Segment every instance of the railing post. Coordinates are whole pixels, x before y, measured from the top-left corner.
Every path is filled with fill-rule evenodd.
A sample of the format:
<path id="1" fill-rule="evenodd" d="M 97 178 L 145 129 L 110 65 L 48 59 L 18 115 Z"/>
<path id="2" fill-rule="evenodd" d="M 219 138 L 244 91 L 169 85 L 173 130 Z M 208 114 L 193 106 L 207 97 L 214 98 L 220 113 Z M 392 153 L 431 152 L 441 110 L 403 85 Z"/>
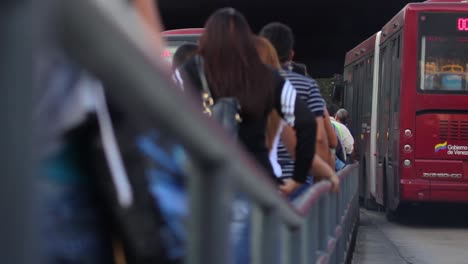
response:
<path id="1" fill-rule="evenodd" d="M 284 241 L 281 252 L 286 255 L 283 259 L 281 263 L 288 264 L 300 264 L 301 262 L 303 247 L 306 242 L 302 234 L 307 230 L 304 224 L 302 228 L 287 228 L 289 227 L 284 228 L 285 232 L 283 237 Z"/>
<path id="2" fill-rule="evenodd" d="M 344 263 L 344 257 L 346 244 L 348 240 L 348 230 L 347 226 L 348 226 L 349 219 L 345 218 L 347 213 L 347 199 L 345 190 L 348 183 L 348 176 L 344 176 L 342 183 L 342 190 L 338 193 L 339 209 L 339 223 L 342 229 L 342 233 L 338 241 L 336 252 L 337 256 L 336 263 Z"/>
<path id="3" fill-rule="evenodd" d="M 260 264 L 274 264 L 277 259 L 279 254 L 278 247 L 281 243 L 279 233 L 280 232 L 279 225 L 279 219 L 274 209 L 262 207 L 258 205 L 255 205 L 252 213 L 251 254 L 251 263 Z"/>
<path id="4" fill-rule="evenodd" d="M 189 199 L 190 207 L 189 236 L 188 253 L 187 264 L 213 264 L 224 263 L 230 255 L 229 253 L 230 245 L 228 235 L 229 216 L 232 209 L 232 191 L 229 179 L 233 179 L 232 170 L 228 167 L 214 169 L 208 172 L 207 167 L 201 167 L 200 164 L 190 163 L 188 166 L 190 174 L 189 181 Z"/>
<path id="5" fill-rule="evenodd" d="M 306 264 L 315 263 L 317 258 L 319 247 L 319 215 L 318 206 L 319 205 L 315 204 L 310 211 L 307 216 L 304 228 L 302 232 L 302 236 L 303 240 L 301 254 L 302 252 L 301 264 Z"/>
<path id="6" fill-rule="evenodd" d="M 330 215 L 329 210 L 330 212 L 329 203 L 329 199 L 328 195 L 323 195 L 319 200 L 318 207 L 319 213 L 320 211 L 319 218 L 319 253 L 318 257 L 323 254 L 328 254 L 328 245 L 330 225 L 331 225 L 330 220 Z"/>
<path id="7" fill-rule="evenodd" d="M 338 238 L 336 235 L 336 229 L 338 221 L 337 204 L 337 197 L 336 193 L 330 193 L 326 195 L 329 196 L 330 201 L 329 206 L 330 206 L 331 222 L 329 229 L 330 238 Z M 330 256 L 330 263 L 335 263 L 336 253 L 336 245 L 337 241 L 335 239 L 335 243 L 334 248 L 332 252 L 329 252 Z"/>
<path id="8" fill-rule="evenodd" d="M 33 143 L 35 130 L 32 125 L 33 116 L 37 116 L 34 110 L 38 98 L 43 98 L 42 90 L 35 75 L 37 68 L 34 62 L 36 48 L 42 46 L 38 41 L 44 37 L 36 38 L 36 28 L 39 18 L 45 17 L 42 11 L 47 7 L 47 3 L 35 4 L 39 1 L 17 0 L 15 1 L 1 1 L 0 6 L 1 11 L 0 24 L 1 47 L 0 52 L 0 85 L 2 94 L 0 98 L 0 120 L 1 124 L 0 149 L 2 159 L 0 163 L 1 178 L 0 191 L 0 210 L 2 214 L 0 229 L 1 235 L 0 239 L 1 263 L 39 263 L 45 261 L 40 258 L 39 246 L 42 236 L 38 227 L 38 213 L 42 216 L 44 212 L 38 209 L 40 194 L 35 185 L 41 176 L 37 168 L 36 158 L 32 150 L 37 151 Z"/>

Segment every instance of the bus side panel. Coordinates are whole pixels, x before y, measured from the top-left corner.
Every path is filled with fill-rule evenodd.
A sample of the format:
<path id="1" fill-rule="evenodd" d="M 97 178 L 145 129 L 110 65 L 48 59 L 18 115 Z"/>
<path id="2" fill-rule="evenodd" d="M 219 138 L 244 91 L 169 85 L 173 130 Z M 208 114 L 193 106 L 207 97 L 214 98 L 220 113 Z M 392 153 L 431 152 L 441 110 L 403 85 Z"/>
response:
<path id="1" fill-rule="evenodd" d="M 417 82 L 418 44 L 418 40 L 417 13 L 410 9 L 406 11 L 402 42 L 401 86 L 400 107 L 400 126 L 401 130 L 399 143 L 400 153 L 399 161 L 401 166 L 399 170 L 399 183 L 398 194 L 399 202 L 413 201 L 428 198 L 430 187 L 428 181 L 420 180 L 416 178 L 414 165 L 415 159 L 414 149 L 416 142 L 416 137 L 415 132 L 416 128 L 415 117 L 416 90 Z M 411 146 L 413 150 L 409 152 L 402 151 L 405 145 Z M 402 165 L 405 160 L 409 160 L 412 165 L 408 167 Z M 404 130 L 410 130 L 412 135 L 408 137 L 404 135 Z"/>

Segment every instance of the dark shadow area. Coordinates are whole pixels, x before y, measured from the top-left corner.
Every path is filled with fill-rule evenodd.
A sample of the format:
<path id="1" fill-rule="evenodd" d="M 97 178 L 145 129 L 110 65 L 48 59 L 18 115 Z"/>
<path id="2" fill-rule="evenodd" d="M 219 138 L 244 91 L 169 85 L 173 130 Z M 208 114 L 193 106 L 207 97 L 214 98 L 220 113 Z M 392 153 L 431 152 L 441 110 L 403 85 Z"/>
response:
<path id="1" fill-rule="evenodd" d="M 450 228 L 468 228 L 468 204 L 457 204 L 437 203 L 432 204 L 415 204 L 407 205 L 401 208 L 397 222 L 402 225 L 417 228 L 437 227 Z"/>

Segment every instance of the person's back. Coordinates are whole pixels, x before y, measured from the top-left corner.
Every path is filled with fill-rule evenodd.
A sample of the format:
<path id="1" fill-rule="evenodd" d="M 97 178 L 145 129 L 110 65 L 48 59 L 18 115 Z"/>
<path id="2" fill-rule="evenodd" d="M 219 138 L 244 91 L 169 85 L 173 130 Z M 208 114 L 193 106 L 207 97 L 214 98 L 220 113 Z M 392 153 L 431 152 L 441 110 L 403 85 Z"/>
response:
<path id="1" fill-rule="evenodd" d="M 198 45 L 193 43 L 185 43 L 180 46 L 179 46 L 174 54 L 172 64 L 173 71 L 179 67 L 195 55 L 198 49 Z"/>
<path id="2" fill-rule="evenodd" d="M 331 120 L 333 121 L 336 126 L 339 133 L 339 137 L 343 147 L 344 148 L 345 156 L 347 156 L 351 155 L 354 149 L 354 139 L 350 131 L 346 125 L 346 121 L 347 122 L 349 118 L 349 113 L 343 108 L 336 111 L 335 118 Z"/>
<path id="3" fill-rule="evenodd" d="M 242 121 L 239 126 L 238 137 L 246 148 L 269 173 L 276 180 L 270 164 L 265 134 L 267 123 L 267 116 L 273 109 L 277 110 L 283 120 L 296 128 L 298 144 L 296 156 L 301 158 L 296 162 L 292 178 L 299 183 L 305 182 L 315 149 L 315 118 L 304 103 L 299 99 L 293 86 L 276 72 L 262 63 L 256 51 L 253 35 L 243 16 L 233 9 L 222 9 L 214 14 L 208 21 L 205 27 L 205 31 L 200 40 L 200 46 L 199 53 L 210 91 L 215 102 L 220 98 L 227 97 L 235 97 L 241 105 L 240 113 Z M 187 77 L 195 88 L 201 89 L 200 74 L 198 70 L 199 65 L 196 58 L 191 58 L 179 71 L 183 80 L 179 80 L 179 84 L 185 84 Z"/>
<path id="4" fill-rule="evenodd" d="M 291 71 L 281 71 L 280 74 L 285 78 L 289 80 L 296 90 L 298 95 L 307 105 L 309 110 L 314 113 L 317 118 L 323 116 L 324 104 L 319 90 L 315 80 L 312 79 Z M 280 141 L 278 147 L 278 160 L 281 165 L 283 172 L 283 177 L 289 177 L 293 170 L 295 164 L 294 160 L 289 153 L 286 148 L 283 141 Z"/>
<path id="5" fill-rule="evenodd" d="M 296 73 L 309 77 L 307 70 L 307 68 L 305 64 L 299 63 L 292 61 L 291 61 L 290 65 L 289 70 Z"/>
<path id="6" fill-rule="evenodd" d="M 269 40 L 275 48 L 283 68 L 282 76 L 289 80 L 297 91 L 299 96 L 307 105 L 310 111 L 315 114 L 318 127 L 316 140 L 317 142 L 317 154 L 332 167 L 334 167 L 334 161 L 330 152 L 328 135 L 325 129 L 325 124 L 330 121 L 324 117 L 324 102 L 317 84 L 314 80 L 305 76 L 288 70 L 293 63 L 292 60 L 294 56 L 293 45 L 294 47 L 294 37 L 291 29 L 286 25 L 277 22 L 273 22 L 263 27 L 259 34 Z M 294 165 L 294 161 L 286 150 L 284 144 L 280 144 L 278 154 L 279 160 L 285 177 L 289 176 Z"/>

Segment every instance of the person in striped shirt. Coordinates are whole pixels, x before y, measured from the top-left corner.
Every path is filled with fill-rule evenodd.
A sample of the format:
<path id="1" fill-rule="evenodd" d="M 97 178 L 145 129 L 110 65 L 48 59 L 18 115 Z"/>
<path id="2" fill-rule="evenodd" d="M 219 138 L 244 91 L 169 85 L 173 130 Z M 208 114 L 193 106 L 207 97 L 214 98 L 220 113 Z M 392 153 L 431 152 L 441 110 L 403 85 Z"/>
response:
<path id="1" fill-rule="evenodd" d="M 274 109 L 269 115 L 267 123 L 267 131 L 266 133 L 267 145 L 270 152 L 270 161 L 277 177 L 282 177 L 282 170 L 277 157 L 277 150 L 282 131 L 286 127 L 285 129 L 293 129 L 281 121 L 279 114 Z M 315 154 L 311 167 L 311 171 L 314 176 L 323 179 L 327 179 L 331 181 L 333 191 L 339 191 L 339 180 L 335 173 L 322 158 L 316 155 Z M 280 70 L 281 66 L 275 49 L 271 43 L 266 39 L 262 37 L 256 37 L 256 46 L 261 59 L 264 64 L 274 67 L 276 69 Z M 304 184 L 303 186 L 291 194 L 290 193 L 291 200 L 298 196 L 309 186 Z M 288 142 L 284 142 L 290 155 L 294 156 L 294 152 L 295 142 Z"/>
<path id="2" fill-rule="evenodd" d="M 331 127 L 329 118 L 325 118 L 325 104 L 316 81 L 313 79 L 293 72 L 289 70 L 294 54 L 293 48 L 294 42 L 292 31 L 287 25 L 275 22 L 267 25 L 260 31 L 260 36 L 264 37 L 272 43 L 276 50 L 281 63 L 283 67 L 282 76 L 291 82 L 300 98 L 306 103 L 310 111 L 314 113 L 316 117 L 317 128 L 316 149 L 316 154 L 328 163 L 331 168 L 335 167 L 334 161 L 334 156 L 329 148 L 335 148 L 337 143 L 337 139 L 334 133 L 327 133 L 326 126 Z M 282 177 L 291 177 L 294 166 L 294 160 L 288 152 L 283 141 L 289 139 L 293 140 L 291 130 L 285 129 L 280 143 L 278 149 L 278 160 L 282 168 Z"/>

